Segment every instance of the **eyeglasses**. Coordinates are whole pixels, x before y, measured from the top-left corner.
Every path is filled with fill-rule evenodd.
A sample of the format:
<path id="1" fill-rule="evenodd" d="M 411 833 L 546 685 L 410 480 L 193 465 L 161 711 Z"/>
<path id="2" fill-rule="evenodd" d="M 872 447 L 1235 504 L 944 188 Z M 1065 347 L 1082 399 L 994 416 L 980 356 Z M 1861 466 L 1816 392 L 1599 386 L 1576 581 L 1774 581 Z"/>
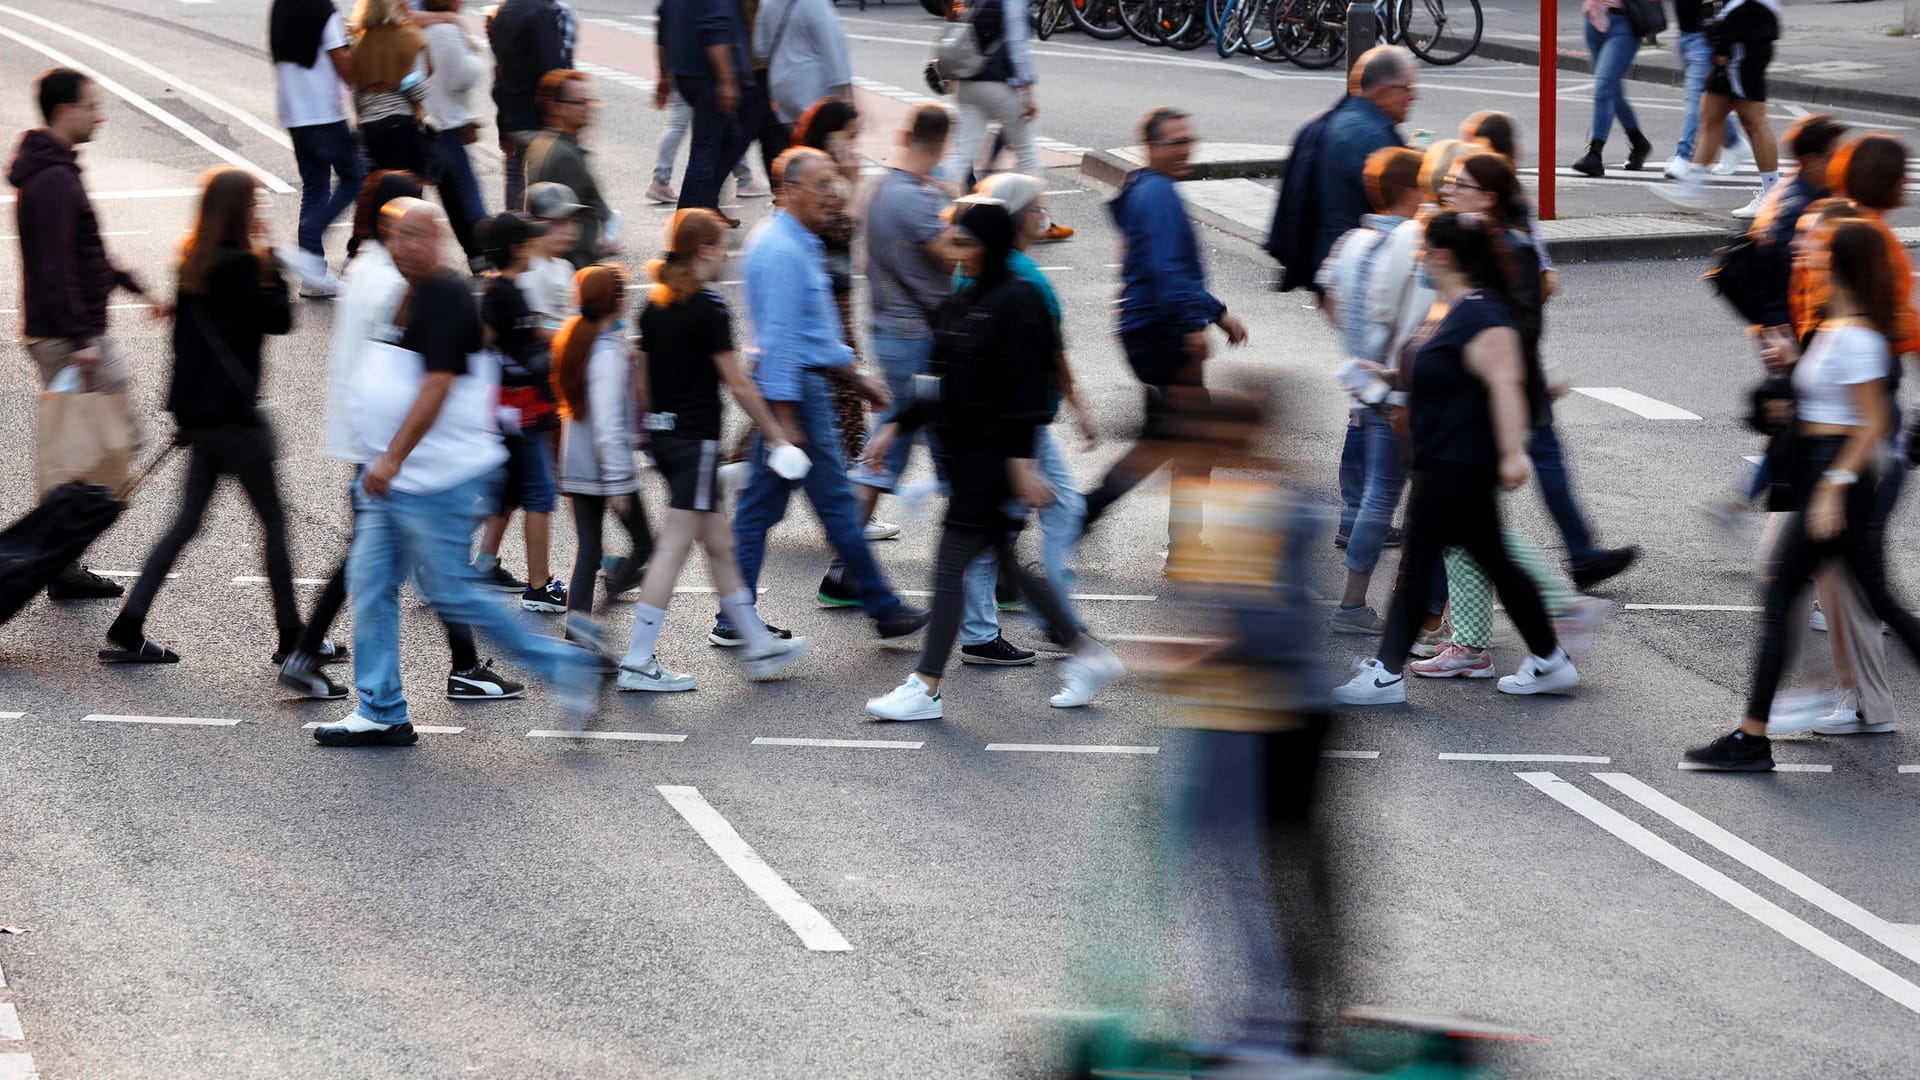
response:
<path id="1" fill-rule="evenodd" d="M 797 190 L 807 191 L 823 197 L 844 196 L 850 192 L 850 186 L 844 177 L 830 176 L 807 184 L 793 185 Z"/>
<path id="2" fill-rule="evenodd" d="M 1154 145 L 1169 147 L 1182 147 L 1195 145 L 1203 141 L 1195 135 L 1185 137 L 1155 140 Z"/>
<path id="3" fill-rule="evenodd" d="M 1388 84 L 1387 89 L 1397 90 L 1411 94 L 1416 91 L 1416 85 L 1412 82 L 1400 84 Z"/>
<path id="4" fill-rule="evenodd" d="M 562 105 L 576 105 L 591 106 L 598 105 L 599 101 L 594 98 L 584 98 L 582 99 L 555 99 L 555 104 Z"/>
<path id="5" fill-rule="evenodd" d="M 1442 190 L 1463 190 L 1486 191 L 1483 186 L 1470 182 L 1454 176 L 1448 176 L 1442 183 Z"/>

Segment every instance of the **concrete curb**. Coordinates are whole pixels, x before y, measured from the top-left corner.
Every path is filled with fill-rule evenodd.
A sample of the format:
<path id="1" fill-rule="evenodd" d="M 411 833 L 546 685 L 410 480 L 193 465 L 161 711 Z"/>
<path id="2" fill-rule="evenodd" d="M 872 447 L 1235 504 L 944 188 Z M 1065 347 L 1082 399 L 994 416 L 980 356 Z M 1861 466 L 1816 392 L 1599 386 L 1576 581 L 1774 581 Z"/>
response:
<path id="1" fill-rule="evenodd" d="M 1920 116 L 1920 94 L 1906 94 L 1848 85 L 1814 81 L 1769 73 L 1767 80 L 1769 96 L 1773 98 L 1793 98 L 1831 107 L 1851 107 L 1884 110 L 1903 115 Z M 1539 66 L 1541 55 L 1539 47 L 1482 39 L 1475 55 L 1494 60 Z M 1685 85 L 1682 69 L 1664 64 L 1635 62 L 1625 75 L 1632 80 L 1677 87 Z M 1591 60 L 1583 52 L 1561 49 L 1558 54 L 1559 70 L 1592 74 Z"/>
<path id="2" fill-rule="evenodd" d="M 1191 164 L 1191 179 L 1200 180 L 1246 178 L 1275 178 L 1284 174 L 1287 161 L 1286 148 L 1280 148 L 1283 152 L 1276 155 L 1237 159 L 1197 160 Z M 1083 155 L 1080 169 L 1083 175 L 1117 188 L 1123 184 L 1126 176 L 1140 166 L 1138 159 L 1119 150 L 1092 150 Z"/>

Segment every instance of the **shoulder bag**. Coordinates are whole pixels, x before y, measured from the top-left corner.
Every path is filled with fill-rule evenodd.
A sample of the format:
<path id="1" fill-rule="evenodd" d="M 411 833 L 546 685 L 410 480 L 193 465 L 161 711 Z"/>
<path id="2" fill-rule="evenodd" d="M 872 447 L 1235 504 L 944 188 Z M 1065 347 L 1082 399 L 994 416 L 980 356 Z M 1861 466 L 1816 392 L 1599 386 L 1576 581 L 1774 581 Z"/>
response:
<path id="1" fill-rule="evenodd" d="M 1668 30 L 1669 23 L 1662 0 L 1623 0 L 1623 14 L 1636 38 L 1643 40 Z"/>

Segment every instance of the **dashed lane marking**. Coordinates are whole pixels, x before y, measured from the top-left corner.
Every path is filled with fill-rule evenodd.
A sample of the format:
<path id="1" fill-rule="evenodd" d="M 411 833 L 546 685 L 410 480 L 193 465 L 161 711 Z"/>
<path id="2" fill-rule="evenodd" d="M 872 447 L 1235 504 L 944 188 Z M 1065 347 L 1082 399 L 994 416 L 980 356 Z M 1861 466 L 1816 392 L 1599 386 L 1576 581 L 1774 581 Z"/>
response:
<path id="1" fill-rule="evenodd" d="M 164 188 L 121 191 L 89 191 L 88 196 L 90 201 L 187 198 L 196 198 L 204 194 L 199 188 Z M 13 204 L 18 197 L 14 195 L 0 195 L 0 205 Z"/>
<path id="2" fill-rule="evenodd" d="M 1726 612 L 1759 612 L 1765 609 L 1759 606 L 1743 605 L 1686 604 L 1666 605 L 1629 603 L 1624 605 L 1625 610 L 1632 611 Z"/>
<path id="3" fill-rule="evenodd" d="M 1911 765 L 1900 765 L 1897 771 L 1901 774 L 1920 774 L 1920 764 L 1915 764 Z"/>
<path id="4" fill-rule="evenodd" d="M 27 715 L 23 712 L 0 712 L 0 719 L 18 719 Z M 0 985 L 4 985 L 2 982 Z"/>
<path id="5" fill-rule="evenodd" d="M 1829 773 L 1833 772 L 1833 766 L 1829 764 L 1776 763 L 1772 772 Z M 1720 771 L 1706 765 L 1689 761 L 1678 762 L 1678 770 L 1707 772 Z"/>
<path id="6" fill-rule="evenodd" d="M 695 787 L 660 785 L 656 789 L 722 861 L 761 901 L 794 931 L 808 950 L 823 952 L 845 952 L 853 949 L 845 937 L 767 864 L 722 815 L 709 804 Z"/>
<path id="7" fill-rule="evenodd" d="M 688 736 L 681 734 L 669 734 L 640 732 L 541 730 L 528 731 L 527 738 L 543 738 L 676 743 L 684 742 Z"/>
<path id="8" fill-rule="evenodd" d="M 819 747 L 830 748 L 919 750 L 925 745 L 923 741 L 877 740 L 857 740 L 802 738 L 757 737 L 751 742 L 755 746 Z"/>
<path id="9" fill-rule="evenodd" d="M 38 1073 L 31 1055 L 22 1053 L 0 1053 L 0 1080 L 41 1080 Z"/>
<path id="10" fill-rule="evenodd" d="M 83 722 L 115 723 L 149 725 L 181 725 L 229 727 L 238 725 L 241 721 L 237 719 L 185 717 L 90 714 L 82 718 Z"/>
<path id="11" fill-rule="evenodd" d="M 270 579 L 262 576 L 239 576 L 232 578 L 232 584 L 258 585 L 270 583 Z M 292 579 L 292 584 L 299 586 L 325 586 L 329 579 L 296 577 Z"/>
<path id="12" fill-rule="evenodd" d="M 1621 408 L 1650 420 L 1702 420 L 1701 416 L 1684 409 L 1627 389 L 1615 387 L 1575 387 L 1575 392 Z"/>
<path id="13" fill-rule="evenodd" d="M 1345 759 L 1368 760 L 1379 759 L 1381 751 L 1340 750 L 1326 750 L 1321 752 L 1321 757 L 1327 759 Z"/>
<path id="14" fill-rule="evenodd" d="M 1066 753 L 1087 754 L 1158 755 L 1159 746 L 1084 745 L 1062 744 L 1006 744 L 996 743 L 985 746 L 986 751 Z"/>
<path id="15" fill-rule="evenodd" d="M 24 1040 L 25 1036 L 18 1017 L 16 1007 L 10 1003 L 0 1003 L 0 1040 L 19 1041 Z"/>
<path id="16" fill-rule="evenodd" d="M 1597 764 L 1611 764 L 1611 758 L 1602 756 L 1539 754 L 1518 753 L 1514 754 L 1480 753 L 1439 753 L 1436 758 L 1441 761 L 1472 762 L 1558 763 Z"/>
<path id="17" fill-rule="evenodd" d="M 426 734 L 436 734 L 455 735 L 463 733 L 468 729 L 461 726 L 443 726 L 415 725 L 414 730 L 419 733 Z M 323 726 L 321 722 L 310 722 L 302 725 L 302 730 L 311 730 Z"/>

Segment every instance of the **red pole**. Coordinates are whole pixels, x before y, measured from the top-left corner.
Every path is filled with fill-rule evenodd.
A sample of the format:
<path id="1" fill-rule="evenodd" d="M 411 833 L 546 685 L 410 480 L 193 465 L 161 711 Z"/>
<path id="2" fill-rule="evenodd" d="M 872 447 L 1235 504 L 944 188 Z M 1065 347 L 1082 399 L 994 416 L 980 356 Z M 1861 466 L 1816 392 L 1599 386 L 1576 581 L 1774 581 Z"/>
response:
<path id="1" fill-rule="evenodd" d="M 1538 213 L 1541 221 L 1555 219 L 1555 171 L 1557 132 L 1557 26 L 1558 0 L 1540 0 L 1541 41 L 1539 75 L 1539 126 Z"/>

